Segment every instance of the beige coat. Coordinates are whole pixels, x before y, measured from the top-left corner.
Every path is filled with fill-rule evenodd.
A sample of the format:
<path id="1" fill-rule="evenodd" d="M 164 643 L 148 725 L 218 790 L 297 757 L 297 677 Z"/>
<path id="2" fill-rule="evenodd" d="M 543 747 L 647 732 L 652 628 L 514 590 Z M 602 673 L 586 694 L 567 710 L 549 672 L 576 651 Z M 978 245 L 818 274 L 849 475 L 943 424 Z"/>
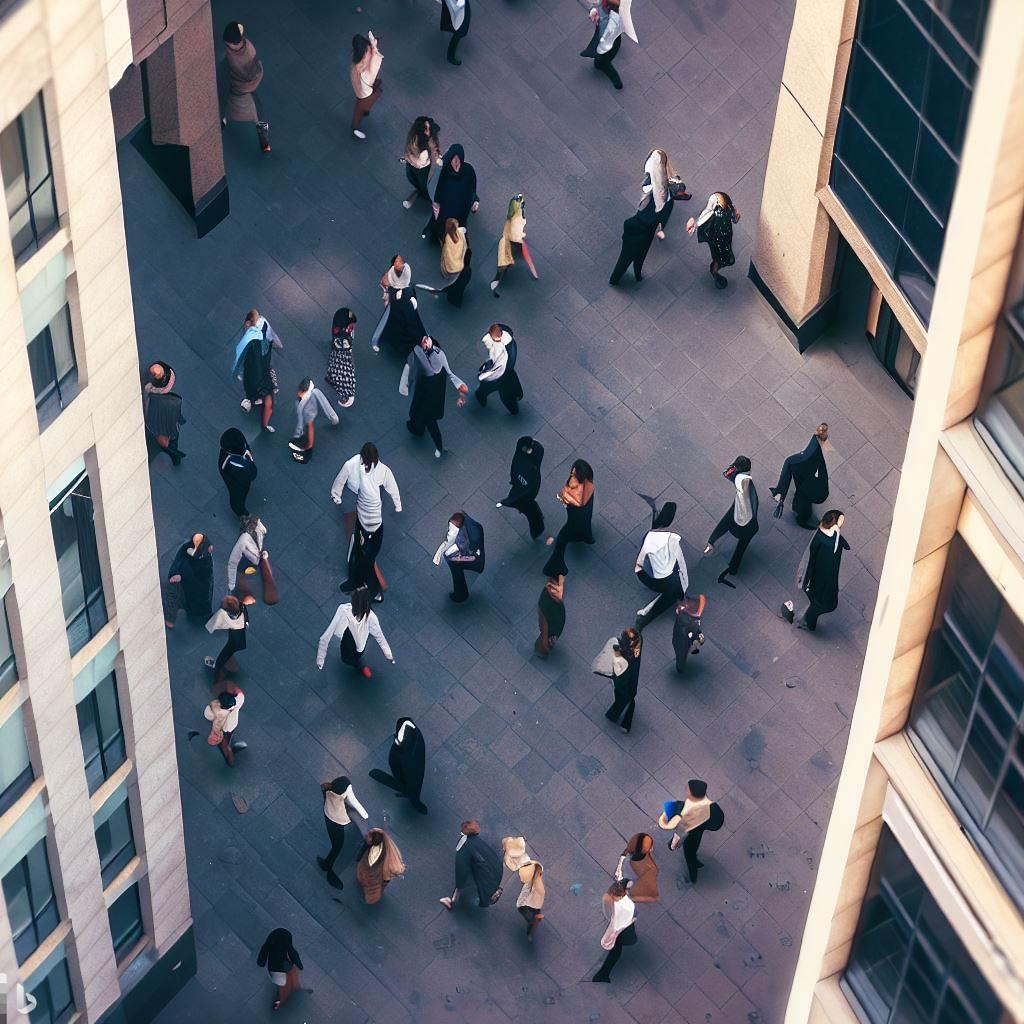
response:
<path id="1" fill-rule="evenodd" d="M 357 64 L 351 64 L 350 76 L 354 94 L 357 99 L 367 99 L 371 94 L 381 69 L 383 57 L 378 49 L 376 40 L 371 31 L 368 35 L 371 45 L 361 61 Z"/>
<path id="2" fill-rule="evenodd" d="M 512 250 L 512 243 L 522 243 L 525 238 L 525 218 L 518 208 L 513 217 L 506 219 L 498 249 L 497 264 L 499 268 L 510 266 L 515 262 Z"/>
<path id="3" fill-rule="evenodd" d="M 459 241 L 455 242 L 445 233 L 443 234 L 440 258 L 440 267 L 441 273 L 449 277 L 458 275 L 464 269 L 467 246 L 466 229 L 461 226 L 458 231 Z"/>

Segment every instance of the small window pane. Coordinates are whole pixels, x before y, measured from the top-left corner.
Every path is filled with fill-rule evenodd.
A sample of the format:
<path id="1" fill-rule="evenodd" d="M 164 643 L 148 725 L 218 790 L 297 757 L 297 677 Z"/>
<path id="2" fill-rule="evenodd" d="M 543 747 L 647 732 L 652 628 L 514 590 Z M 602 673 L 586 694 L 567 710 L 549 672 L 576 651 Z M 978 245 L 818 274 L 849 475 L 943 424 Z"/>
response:
<path id="1" fill-rule="evenodd" d="M 95 834 L 100 858 L 102 880 L 104 887 L 108 886 L 135 856 L 135 848 L 127 799 L 111 815 L 105 822 L 97 826 Z"/>
<path id="2" fill-rule="evenodd" d="M 2 885 L 18 963 L 24 963 L 59 923 L 59 912 L 56 905 L 46 854 L 45 840 L 41 840 L 3 878 Z"/>
<path id="3" fill-rule="evenodd" d="M 19 135 L 18 120 L 5 127 L 0 135 L 0 169 L 2 169 L 6 205 L 8 216 L 13 219 L 16 213 L 26 208 L 28 196 L 28 187 L 23 158 L 23 152 Z"/>
<path id="4" fill-rule="evenodd" d="M 28 187 L 30 192 L 34 192 L 49 177 L 49 157 L 41 95 L 37 97 L 26 109 L 21 117 L 28 174 Z"/>
<path id="5" fill-rule="evenodd" d="M 31 991 L 32 997 L 36 1000 L 37 1006 L 30 1016 L 30 1024 L 64 1024 L 74 1013 L 74 1003 L 67 961 L 63 958 L 51 970 Z"/>
<path id="6" fill-rule="evenodd" d="M 10 626 L 10 618 L 7 605 L 9 592 L 0 601 L 0 697 L 9 691 L 18 680 L 17 666 Z"/>
<path id="7" fill-rule="evenodd" d="M 943 58 L 933 52 L 929 62 L 927 87 L 923 115 L 939 136 L 953 152 L 961 152 L 965 133 L 971 96 L 971 89 Z"/>
<path id="8" fill-rule="evenodd" d="M 76 706 L 83 751 L 85 773 L 90 794 L 94 793 L 126 759 L 126 750 L 116 692 L 116 677 L 112 672 Z"/>
<path id="9" fill-rule="evenodd" d="M 930 46 L 924 35 L 896 0 L 867 0 L 858 36 L 867 50 L 874 56 L 915 108 L 920 109 L 926 68 Z"/>
<path id="10" fill-rule="evenodd" d="M 110 907 L 108 912 L 115 956 L 119 962 L 128 954 L 143 935 L 143 929 L 139 899 L 139 888 L 137 882 L 124 892 Z"/>
<path id="11" fill-rule="evenodd" d="M 915 156 L 918 116 L 869 56 L 856 47 L 853 57 L 853 71 L 850 76 L 850 85 L 846 102 L 884 152 L 908 175 L 912 170 Z M 849 154 L 843 149 L 849 163 Z"/>
<path id="12" fill-rule="evenodd" d="M 19 707 L 0 728 L 0 814 L 6 812 L 27 790 L 34 778 L 24 729 L 22 712 Z"/>
<path id="13" fill-rule="evenodd" d="M 56 315 L 49 325 L 57 380 L 63 387 L 71 374 L 76 372 L 76 366 L 71 332 L 69 306 L 66 306 Z"/>

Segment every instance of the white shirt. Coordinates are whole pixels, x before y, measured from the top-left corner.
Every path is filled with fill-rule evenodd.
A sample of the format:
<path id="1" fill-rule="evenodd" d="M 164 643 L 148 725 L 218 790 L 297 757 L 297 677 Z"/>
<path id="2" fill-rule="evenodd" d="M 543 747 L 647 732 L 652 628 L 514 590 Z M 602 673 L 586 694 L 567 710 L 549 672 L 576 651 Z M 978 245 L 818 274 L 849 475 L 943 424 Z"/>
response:
<path id="1" fill-rule="evenodd" d="M 384 655 L 389 661 L 393 661 L 394 657 L 374 612 L 370 611 L 365 619 L 358 619 L 353 615 L 351 603 L 340 605 L 326 630 L 319 640 L 317 652 L 317 667 L 322 670 L 330 643 L 336 637 L 340 638 L 347 629 L 352 635 L 357 649 L 360 653 L 364 652 L 370 634 L 375 639 Z"/>
<path id="2" fill-rule="evenodd" d="M 600 20 L 605 23 L 596 49 L 598 54 L 603 54 L 609 52 L 617 39 L 621 36 L 623 29 L 621 17 L 618 11 L 611 10 L 606 12 L 603 9 L 600 13 Z M 607 13 L 607 19 L 604 18 Z"/>
<path id="3" fill-rule="evenodd" d="M 653 577 L 657 579 L 663 579 L 669 576 L 673 571 L 677 571 L 683 591 L 688 590 L 688 573 L 681 547 L 680 536 L 675 533 L 652 529 L 647 534 L 636 560 L 636 571 L 643 569 L 645 558 L 649 559 Z"/>
<path id="4" fill-rule="evenodd" d="M 488 358 L 493 364 L 492 369 L 480 374 L 480 380 L 494 380 L 500 378 L 505 371 L 508 359 L 507 346 L 512 342 L 512 335 L 503 330 L 500 337 L 496 342 L 488 331 L 483 337 L 482 342 L 487 352 Z"/>
<path id="5" fill-rule="evenodd" d="M 748 473 L 738 473 L 734 479 L 736 494 L 734 501 L 733 519 L 736 525 L 741 527 L 749 524 L 754 516 L 750 496 L 750 486 L 752 486 L 752 476 Z"/>
<path id="6" fill-rule="evenodd" d="M 233 732 L 238 728 L 239 712 L 245 701 L 244 693 L 238 692 L 235 696 L 235 703 L 233 707 L 225 709 L 220 706 L 219 700 L 215 699 L 205 708 L 204 717 L 223 732 Z"/>
<path id="7" fill-rule="evenodd" d="M 458 547 L 456 541 L 460 528 L 453 523 L 449 522 L 445 539 L 439 546 L 433 558 L 433 563 L 439 565 L 441 560 L 442 556 L 454 555 L 458 553 Z"/>
<path id="8" fill-rule="evenodd" d="M 237 572 L 240 562 L 243 557 L 255 566 L 259 565 L 263 541 L 267 528 L 261 521 L 257 529 L 258 543 L 247 531 L 241 534 L 235 544 L 230 555 L 227 568 L 228 578 L 228 590 L 234 590 L 237 582 Z"/>
<path id="9" fill-rule="evenodd" d="M 612 902 L 610 921 L 610 929 L 613 933 L 617 934 L 629 926 L 635 920 L 635 906 L 628 894 Z"/>
<path id="10" fill-rule="evenodd" d="M 339 795 L 327 790 L 324 794 L 324 815 L 330 820 L 341 825 L 348 825 L 351 821 L 348 811 L 348 806 L 352 806 L 364 819 L 368 819 L 368 813 L 354 795 L 353 788 L 350 784 L 343 794 Z"/>
<path id="11" fill-rule="evenodd" d="M 392 471 L 380 461 L 367 472 L 359 453 L 344 463 L 331 488 L 331 497 L 337 505 L 341 503 L 345 485 L 357 495 L 357 509 L 359 521 L 363 528 L 371 533 L 375 531 L 382 525 L 382 501 L 379 488 L 383 487 L 392 500 L 396 512 L 402 511 L 400 494 Z"/>

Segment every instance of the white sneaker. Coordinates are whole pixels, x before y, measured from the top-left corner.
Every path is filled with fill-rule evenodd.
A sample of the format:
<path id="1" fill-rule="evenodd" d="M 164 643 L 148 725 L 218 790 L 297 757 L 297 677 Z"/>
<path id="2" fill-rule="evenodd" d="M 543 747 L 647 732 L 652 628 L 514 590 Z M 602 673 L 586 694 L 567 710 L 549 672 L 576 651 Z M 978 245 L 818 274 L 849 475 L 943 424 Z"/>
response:
<path id="1" fill-rule="evenodd" d="M 402 201 L 402 205 L 406 210 L 411 209 L 412 205 L 412 201 L 407 199 Z"/>
<path id="2" fill-rule="evenodd" d="M 495 506 L 497 510 L 503 507 L 503 503 L 501 502 L 497 502 Z"/>
<path id="3" fill-rule="evenodd" d="M 375 353 L 379 354 L 380 352 L 380 346 L 378 345 L 371 345 L 372 351 Z"/>
<path id="4" fill-rule="evenodd" d="M 263 428 L 268 432 L 271 433 L 275 433 L 275 429 L 272 425 L 268 424 Z"/>
<path id="5" fill-rule="evenodd" d="M 248 412 L 252 409 L 252 402 L 248 398 L 244 398 L 241 402 L 240 405 L 244 412 Z"/>
<path id="6" fill-rule="evenodd" d="M 436 459 L 440 459 L 442 455 L 442 451 L 439 449 L 435 449 L 434 456 Z"/>
<path id="7" fill-rule="evenodd" d="M 338 403 L 341 408 L 349 408 L 354 405 L 355 398 L 352 396 L 344 401 L 339 401 Z"/>
<path id="8" fill-rule="evenodd" d="M 360 130 L 356 129 L 352 133 L 354 137 L 360 140 L 366 140 L 366 134 Z"/>

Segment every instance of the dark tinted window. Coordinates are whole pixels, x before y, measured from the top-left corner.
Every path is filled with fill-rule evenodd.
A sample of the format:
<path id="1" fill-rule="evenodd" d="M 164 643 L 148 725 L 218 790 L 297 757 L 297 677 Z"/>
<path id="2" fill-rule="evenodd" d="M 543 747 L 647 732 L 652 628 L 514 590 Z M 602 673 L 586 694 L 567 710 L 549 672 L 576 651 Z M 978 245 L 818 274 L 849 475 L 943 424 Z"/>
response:
<path id="1" fill-rule="evenodd" d="M 2 884 L 17 960 L 20 965 L 37 949 L 39 945 L 56 927 L 60 920 L 47 859 L 45 840 L 41 840 L 3 877 Z"/>
<path id="2" fill-rule="evenodd" d="M 31 995 L 36 1001 L 37 1005 L 30 1015 L 30 1024 L 64 1024 L 74 1013 L 74 1001 L 66 959 L 61 959 L 49 972 L 46 976 L 31 989 Z"/>
<path id="3" fill-rule="evenodd" d="M 135 856 L 136 851 L 133 836 L 128 801 L 124 800 L 104 822 L 96 827 L 95 834 L 100 860 L 102 882 L 105 889 Z"/>
<path id="4" fill-rule="evenodd" d="M 143 930 L 138 883 L 130 887 L 110 906 L 108 913 L 113 944 L 116 959 L 119 961 L 131 951 L 143 934 Z"/>
<path id="5" fill-rule="evenodd" d="M 11 689 L 18 679 L 18 674 L 10 623 L 10 618 L 7 605 L 8 597 L 13 592 L 9 590 L 0 600 L 0 697 Z"/>
<path id="6" fill-rule="evenodd" d="M 1024 301 L 1007 311 L 997 327 L 990 354 L 976 422 L 984 439 L 1019 492 L 1024 496 Z"/>
<path id="7" fill-rule="evenodd" d="M 94 793 L 126 759 L 126 750 L 118 702 L 115 673 L 111 673 L 77 705 L 77 714 L 83 750 L 85 771 L 89 793 Z"/>
<path id="8" fill-rule="evenodd" d="M 49 323 L 28 345 L 29 361 L 35 396 L 35 402 L 40 423 L 43 428 L 50 423 L 77 393 L 78 370 L 73 346 L 69 306 L 65 304 Z"/>
<path id="9" fill-rule="evenodd" d="M 940 600 L 940 613 L 927 642 L 911 716 L 911 736 L 955 811 L 1016 903 L 1024 909 L 1024 785 L 1024 732 L 1021 727 L 1024 704 L 1024 628 L 962 540 L 956 536 L 951 549 Z"/>
<path id="10" fill-rule="evenodd" d="M 18 707 L 0 727 L 0 814 L 5 813 L 28 789 L 34 778 L 24 729 L 22 709 Z"/>
<path id="11" fill-rule="evenodd" d="M 883 828 L 844 980 L 870 1024 L 987 1024 L 1000 1020 L 1003 1009 L 888 828 Z"/>
<path id="12" fill-rule="evenodd" d="M 835 145 L 829 182 L 924 323 L 928 323 L 945 230 L 956 182 L 988 0 L 966 0 L 963 6 L 953 0 L 862 0 Z"/>

